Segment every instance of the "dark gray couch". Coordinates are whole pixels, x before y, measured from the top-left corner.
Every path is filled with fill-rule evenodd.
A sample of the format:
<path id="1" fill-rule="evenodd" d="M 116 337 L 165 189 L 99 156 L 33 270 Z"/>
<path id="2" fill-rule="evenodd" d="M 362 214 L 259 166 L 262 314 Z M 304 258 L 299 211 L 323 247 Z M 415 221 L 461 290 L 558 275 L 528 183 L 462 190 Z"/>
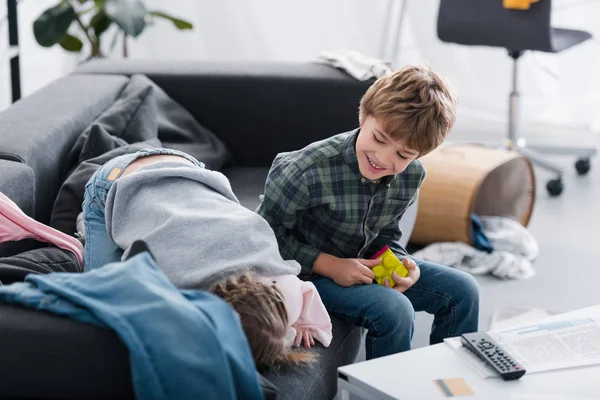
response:
<path id="1" fill-rule="evenodd" d="M 300 148 L 313 141 L 357 127 L 358 101 L 370 83 L 357 82 L 336 69 L 316 64 L 270 63 L 163 63 L 131 61 L 95 61 L 82 66 L 72 74 L 56 81 L 0 113 L 0 190 L 11 198 L 30 216 L 47 224 L 62 178 L 63 163 L 78 137 L 94 119 L 112 104 L 133 73 L 143 73 L 223 141 L 231 153 L 235 162 L 222 171 L 230 178 L 234 191 L 245 206 L 255 209 L 270 163 L 278 152 Z M 57 316 L 13 306 L 0 305 L 0 398 L 58 398 L 67 399 L 132 397 L 127 350 L 113 333 Z M 318 361 L 312 368 L 297 368 L 265 372 L 264 376 L 279 389 L 279 399 L 332 399 L 336 391 L 336 367 L 355 362 L 361 341 L 360 330 L 334 318 L 334 341 L 328 349 L 317 347 Z M 0 257 L 31 248 L 35 243 L 10 243 L 0 248 Z M 405 243 L 414 222 L 414 207 L 405 220 Z"/>

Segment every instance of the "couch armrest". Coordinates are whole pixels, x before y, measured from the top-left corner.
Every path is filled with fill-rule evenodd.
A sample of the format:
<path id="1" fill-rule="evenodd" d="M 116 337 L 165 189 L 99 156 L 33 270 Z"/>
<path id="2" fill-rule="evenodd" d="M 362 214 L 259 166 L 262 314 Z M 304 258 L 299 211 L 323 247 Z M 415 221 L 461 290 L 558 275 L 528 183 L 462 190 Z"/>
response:
<path id="1" fill-rule="evenodd" d="M 35 205 L 35 184 L 33 171 L 30 166 L 20 162 L 3 159 L 0 154 L 0 191 L 14 202 L 30 217 L 34 217 Z"/>
<path id="2" fill-rule="evenodd" d="M 0 154 L 0 191 L 18 205 L 28 216 L 35 217 L 35 180 L 33 171 L 31 167 L 21 162 L 1 158 L 10 156 Z M 10 256 L 32 248 L 35 243 L 29 240 L 14 242 L 6 242 L 0 243 L 0 257 Z"/>
<path id="3" fill-rule="evenodd" d="M 89 80 L 82 76 L 70 76 L 64 77 L 23 98 L 0 113 L 0 158 L 21 162 L 30 166 L 35 176 L 35 218 L 42 223 L 48 223 L 53 203 L 64 176 L 61 176 L 62 165 L 77 138 L 94 119 L 113 103 L 127 81 L 126 77 L 110 76 L 97 76 L 97 79 Z"/>
<path id="4" fill-rule="evenodd" d="M 145 74 L 182 105 L 202 124 L 210 129 L 223 140 L 232 153 L 237 164 L 245 166 L 269 166 L 277 153 L 300 148 L 314 141 L 356 128 L 358 124 L 358 106 L 361 97 L 372 82 L 359 82 L 333 67 L 315 63 L 295 63 L 279 62 L 259 63 L 237 62 L 151 62 L 140 60 L 99 60 L 84 64 L 76 70 L 75 74 Z"/>

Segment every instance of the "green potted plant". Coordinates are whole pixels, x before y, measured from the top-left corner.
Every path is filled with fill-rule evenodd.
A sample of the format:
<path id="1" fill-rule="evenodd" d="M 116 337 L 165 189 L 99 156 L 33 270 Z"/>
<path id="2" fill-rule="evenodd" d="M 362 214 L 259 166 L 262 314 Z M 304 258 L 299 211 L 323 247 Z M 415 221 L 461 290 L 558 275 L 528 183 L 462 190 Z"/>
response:
<path id="1" fill-rule="evenodd" d="M 61 0 L 58 4 L 45 10 L 33 23 L 33 30 L 36 41 L 42 46 L 49 47 L 58 44 L 67 51 L 76 52 L 82 52 L 84 40 L 89 43 L 90 57 L 104 57 L 101 38 L 111 25 L 115 24 L 118 28 L 112 41 L 111 49 L 119 36 L 123 41 L 123 56 L 127 58 L 127 37 L 138 37 L 147 26 L 153 22 L 154 18 L 160 18 L 171 21 L 178 30 L 192 29 L 192 23 L 156 10 L 148 10 L 141 0 Z M 78 27 L 77 33 L 68 31 L 74 22 Z"/>

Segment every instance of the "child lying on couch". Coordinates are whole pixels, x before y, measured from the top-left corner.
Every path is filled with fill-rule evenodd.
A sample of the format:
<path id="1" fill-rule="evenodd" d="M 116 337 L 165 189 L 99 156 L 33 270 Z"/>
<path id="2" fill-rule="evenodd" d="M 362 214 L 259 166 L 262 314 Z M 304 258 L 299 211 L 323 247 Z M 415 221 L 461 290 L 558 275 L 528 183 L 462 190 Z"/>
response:
<path id="1" fill-rule="evenodd" d="M 146 241 L 163 273 L 179 288 L 209 290 L 226 300 L 238 313 L 258 367 L 288 362 L 305 362 L 313 358 L 311 354 L 290 350 L 290 344 L 312 346 L 315 339 L 328 347 L 332 337 L 330 319 L 313 284 L 297 279 L 300 268 L 297 262 L 281 258 L 274 232 L 263 218 L 239 204 L 226 177 L 218 172 L 205 169 L 202 163 L 184 153 L 167 149 L 151 149 L 117 157 L 109 161 L 94 174 L 86 186 L 83 207 L 85 245 L 83 253 L 84 270 L 88 271 L 126 257 L 134 240 Z M 12 232 L 19 227 L 46 242 L 40 232 L 51 228 L 34 221 L 21 212 L 21 221 L 16 221 L 13 207 Z M 12 221 L 0 211 L 0 231 Z M 65 235 L 56 230 L 55 235 Z"/>

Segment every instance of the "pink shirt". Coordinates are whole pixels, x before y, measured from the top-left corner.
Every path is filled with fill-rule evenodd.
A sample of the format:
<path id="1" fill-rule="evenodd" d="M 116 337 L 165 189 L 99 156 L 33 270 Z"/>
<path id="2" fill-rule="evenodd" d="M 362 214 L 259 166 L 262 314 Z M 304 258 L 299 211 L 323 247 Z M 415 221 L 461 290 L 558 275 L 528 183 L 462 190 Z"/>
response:
<path id="1" fill-rule="evenodd" d="M 296 327 L 308 328 L 314 339 L 317 340 L 326 347 L 330 345 L 332 338 L 332 326 L 330 317 L 313 283 L 300 280 L 296 275 L 282 275 L 273 277 L 256 277 L 257 281 L 267 284 L 274 284 L 284 295 L 286 309 L 288 314 L 289 328 L 293 329 Z"/>
<path id="2" fill-rule="evenodd" d="M 11 241 L 16 241 L 31 238 L 36 240 L 53 244 L 62 249 L 70 251 L 75 254 L 78 261 L 79 269 L 83 270 L 83 245 L 75 238 L 30 218 L 11 200 L 7 196 L 0 192 L 0 242 Z"/>

